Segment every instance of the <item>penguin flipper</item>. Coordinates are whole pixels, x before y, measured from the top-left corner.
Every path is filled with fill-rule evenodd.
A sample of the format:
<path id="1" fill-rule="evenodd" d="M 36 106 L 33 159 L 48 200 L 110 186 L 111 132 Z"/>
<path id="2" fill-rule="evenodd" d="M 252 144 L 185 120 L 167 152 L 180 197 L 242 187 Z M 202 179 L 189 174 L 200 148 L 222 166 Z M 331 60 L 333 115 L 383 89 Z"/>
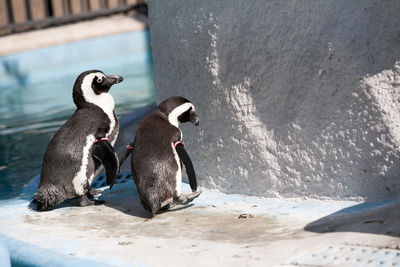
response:
<path id="1" fill-rule="evenodd" d="M 176 150 L 180 159 L 183 163 L 185 166 L 186 172 L 188 176 L 190 186 L 193 192 L 197 191 L 197 181 L 196 176 L 192 162 L 184 147 L 185 146 L 181 143 L 178 143 L 176 146 Z"/>
<path id="2" fill-rule="evenodd" d="M 107 141 L 98 141 L 100 142 L 96 142 L 93 146 L 93 149 L 92 156 L 98 160 L 102 163 L 105 169 L 106 173 L 106 181 L 107 185 L 109 185 L 111 189 L 114 184 L 119 172 L 119 161 L 117 155 L 114 150 L 110 143 Z"/>
<path id="3" fill-rule="evenodd" d="M 119 160 L 119 168 L 120 168 L 126 159 L 131 153 L 133 148 L 133 143 L 130 144 L 126 146 L 126 150 Z"/>

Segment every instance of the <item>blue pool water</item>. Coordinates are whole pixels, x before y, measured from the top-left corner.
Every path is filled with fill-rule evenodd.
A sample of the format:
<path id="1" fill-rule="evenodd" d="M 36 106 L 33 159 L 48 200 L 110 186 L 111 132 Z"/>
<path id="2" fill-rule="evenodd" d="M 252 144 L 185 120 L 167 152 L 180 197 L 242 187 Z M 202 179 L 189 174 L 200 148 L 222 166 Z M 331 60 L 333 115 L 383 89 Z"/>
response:
<path id="1" fill-rule="evenodd" d="M 107 74 L 118 74 L 124 76 L 124 81 L 117 85 L 113 86 L 110 92 L 113 96 L 116 104 L 116 115 L 120 116 L 155 101 L 154 91 L 152 61 L 148 31 L 139 31 L 53 46 L 6 56 L 0 57 L 0 200 L 18 196 L 28 181 L 40 171 L 43 155 L 51 138 L 62 124 L 71 116 L 75 109 L 72 99 L 72 87 L 76 77 L 83 71 L 91 69 L 98 69 Z"/>

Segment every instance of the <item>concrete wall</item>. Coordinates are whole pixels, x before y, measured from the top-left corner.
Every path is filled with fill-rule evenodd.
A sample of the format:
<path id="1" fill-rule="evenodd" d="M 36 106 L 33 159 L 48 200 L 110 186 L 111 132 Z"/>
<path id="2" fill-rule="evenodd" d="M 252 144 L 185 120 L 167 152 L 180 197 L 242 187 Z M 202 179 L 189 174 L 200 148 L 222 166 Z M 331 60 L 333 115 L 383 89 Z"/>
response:
<path id="1" fill-rule="evenodd" d="M 183 95 L 195 104 L 201 117 L 200 129 L 190 124 L 183 126 L 184 139 L 193 158 L 201 185 L 226 192 L 273 197 L 302 197 L 336 199 L 363 199 L 372 200 L 393 198 L 400 195 L 400 1 L 293 1 L 259 1 L 151 0 L 149 18 L 155 70 L 155 82 L 158 102 L 172 95 Z"/>

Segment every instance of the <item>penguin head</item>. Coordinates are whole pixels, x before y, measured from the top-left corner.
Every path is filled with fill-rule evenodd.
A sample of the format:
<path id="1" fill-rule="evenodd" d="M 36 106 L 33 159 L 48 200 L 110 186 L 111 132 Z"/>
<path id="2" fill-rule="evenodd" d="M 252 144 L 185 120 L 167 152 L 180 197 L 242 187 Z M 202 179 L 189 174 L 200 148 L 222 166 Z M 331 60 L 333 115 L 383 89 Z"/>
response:
<path id="1" fill-rule="evenodd" d="M 191 122 L 197 126 L 199 125 L 199 117 L 196 112 L 194 105 L 188 100 L 182 97 L 178 96 L 174 96 L 167 99 L 160 103 L 159 108 L 161 112 L 167 116 L 169 123 L 177 127 L 178 127 L 179 123 Z"/>
<path id="2" fill-rule="evenodd" d="M 108 92 L 112 85 L 119 83 L 123 80 L 122 76 L 116 75 L 106 75 L 102 72 L 98 70 L 90 70 L 84 72 L 79 75 L 75 82 L 73 90 L 73 96 L 74 102 L 78 108 L 84 107 L 86 103 L 91 103 L 97 105 L 103 109 L 112 107 L 114 110 L 114 101 L 112 97 Z"/>

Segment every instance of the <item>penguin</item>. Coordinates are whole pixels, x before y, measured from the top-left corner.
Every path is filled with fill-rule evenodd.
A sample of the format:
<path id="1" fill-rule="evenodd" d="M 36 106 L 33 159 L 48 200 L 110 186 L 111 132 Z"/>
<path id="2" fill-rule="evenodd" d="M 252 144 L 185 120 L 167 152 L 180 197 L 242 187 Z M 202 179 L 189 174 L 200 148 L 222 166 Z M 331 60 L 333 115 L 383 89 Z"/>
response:
<path id="1" fill-rule="evenodd" d="M 176 205 L 186 205 L 200 195 L 201 191 L 197 191 L 197 183 L 193 165 L 189 157 L 184 148 L 182 131 L 179 127 L 179 123 L 191 122 L 198 127 L 199 123 L 199 118 L 196 112 L 195 107 L 189 100 L 179 96 L 175 96 L 165 100 L 151 113 L 142 120 L 135 135 L 134 141 L 127 150 L 132 151 L 131 160 L 131 166 L 133 179 L 136 185 L 143 207 L 154 215 L 162 209 L 172 208 Z M 182 174 L 182 161 L 185 165 L 185 167 L 193 193 L 186 194 L 181 192 Z"/>
<path id="2" fill-rule="evenodd" d="M 94 205 L 95 201 L 91 199 L 96 190 L 90 191 L 90 185 L 96 173 L 100 171 L 101 164 L 105 167 L 107 184 L 112 187 L 118 174 L 119 168 L 118 158 L 113 148 L 118 134 L 118 121 L 114 112 L 114 101 L 112 96 L 108 93 L 112 85 L 120 83 L 124 79 L 118 75 L 106 75 L 98 69 L 82 72 L 77 78 L 73 87 L 73 100 L 77 109 L 69 120 L 59 129 L 50 142 L 44 155 L 39 185 L 33 196 L 32 202 L 38 211 L 45 211 L 50 210 L 65 200 L 74 197 L 78 197 L 80 206 Z"/>

